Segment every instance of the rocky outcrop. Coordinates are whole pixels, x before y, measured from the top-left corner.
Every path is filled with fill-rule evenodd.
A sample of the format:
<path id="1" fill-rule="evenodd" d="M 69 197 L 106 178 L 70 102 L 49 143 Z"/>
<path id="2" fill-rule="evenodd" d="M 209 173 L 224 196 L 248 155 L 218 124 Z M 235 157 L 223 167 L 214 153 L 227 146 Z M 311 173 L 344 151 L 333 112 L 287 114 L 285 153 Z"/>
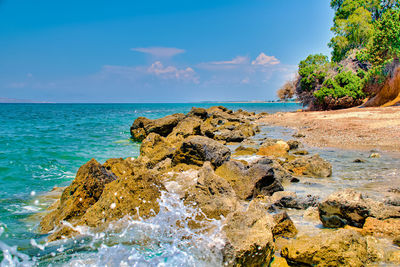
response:
<path id="1" fill-rule="evenodd" d="M 281 183 L 275 175 L 274 170 L 270 164 L 262 164 L 258 163 L 251 166 L 245 166 L 241 161 L 228 161 L 216 169 L 216 174 L 229 182 L 239 198 L 243 200 L 248 200 L 258 196 L 259 195 L 270 195 L 275 192 L 284 190 Z"/>
<path id="2" fill-rule="evenodd" d="M 148 157 L 148 163 L 149 167 L 153 167 L 154 165 L 167 158 L 167 157 L 171 158 L 175 150 L 175 148 L 163 137 L 158 134 L 154 133 L 150 133 L 143 141 L 140 147 L 140 153 L 141 157 Z"/>
<path id="3" fill-rule="evenodd" d="M 117 179 L 115 175 L 102 166 L 94 158 L 79 168 L 75 180 L 62 193 L 59 204 L 56 208 L 45 216 L 40 223 L 41 232 L 46 233 L 54 229 L 60 225 L 62 221 L 74 223 L 82 217 L 90 207 L 94 205 L 100 198 L 103 193 L 105 186 L 109 183 Z"/>
<path id="4" fill-rule="evenodd" d="M 332 166 L 330 163 L 323 159 L 317 154 L 316 155 L 310 156 L 300 157 L 288 162 L 283 164 L 284 168 L 294 175 L 299 176 L 319 177 L 324 178 L 332 176 Z"/>
<path id="5" fill-rule="evenodd" d="M 165 137 L 171 133 L 173 129 L 179 122 L 185 118 L 185 114 L 172 114 L 174 115 L 169 115 L 159 119 L 152 120 L 142 117 L 137 118 L 132 125 L 130 130 L 132 138 L 137 141 L 142 141 L 147 135 L 151 133 L 155 133 Z"/>
<path id="6" fill-rule="evenodd" d="M 225 246 L 223 250 L 224 261 L 227 266 L 268 266 L 274 254 L 275 245 L 274 247 L 272 230 L 274 223 L 272 216 L 263 209 L 254 208 L 250 208 L 246 211 L 236 211 L 229 214 L 225 221 L 222 231 L 225 241 Z"/>
<path id="7" fill-rule="evenodd" d="M 371 217 L 366 218 L 366 219 L 362 229 L 361 232 L 364 235 L 372 235 L 378 237 L 392 237 L 400 236 L 400 219 L 398 218 L 390 218 L 385 220 L 381 220 Z"/>
<path id="8" fill-rule="evenodd" d="M 199 172 L 197 182 L 195 186 L 186 190 L 184 199 L 186 204 L 193 204 L 201 209 L 201 210 L 208 218 L 215 219 L 221 219 L 221 215 L 225 217 L 230 213 L 240 208 L 240 205 L 235 193 L 235 192 L 229 183 L 224 179 L 215 174 L 210 163 L 206 162 Z"/>
<path id="9" fill-rule="evenodd" d="M 182 163 L 202 166 L 204 162 L 209 161 L 215 167 L 219 166 L 230 159 L 231 152 L 227 147 L 223 145 L 218 142 L 207 137 L 199 136 L 191 136 L 184 140 L 181 145 L 173 155 L 173 163 L 176 164 Z"/>
<path id="10" fill-rule="evenodd" d="M 290 241 L 282 248 L 281 255 L 286 258 L 289 263 L 296 265 L 319 266 L 364 266 L 371 261 L 370 260 L 368 250 L 368 245 L 366 239 L 356 232 L 351 230 L 341 229 L 333 233 L 328 232 L 322 233 L 315 236 L 302 236 Z"/>
<path id="11" fill-rule="evenodd" d="M 367 217 L 373 217 L 378 219 L 399 218 L 400 216 L 400 211 L 399 207 L 386 205 L 382 202 L 378 202 L 368 198 L 364 198 L 362 194 L 351 189 L 344 190 L 332 193 L 329 197 L 319 204 L 319 213 L 321 221 L 325 227 L 329 227 L 336 228 L 348 225 L 362 228 Z"/>

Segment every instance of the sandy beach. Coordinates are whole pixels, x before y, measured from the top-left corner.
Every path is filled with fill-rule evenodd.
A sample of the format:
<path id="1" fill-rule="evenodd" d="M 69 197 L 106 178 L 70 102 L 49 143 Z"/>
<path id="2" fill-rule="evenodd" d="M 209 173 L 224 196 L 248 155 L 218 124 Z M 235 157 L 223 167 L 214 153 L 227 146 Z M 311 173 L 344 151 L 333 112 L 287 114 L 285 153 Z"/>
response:
<path id="1" fill-rule="evenodd" d="M 335 147 L 344 149 L 373 150 L 393 152 L 400 152 L 400 106 L 395 107 L 375 108 L 354 108 L 342 110 L 314 112 L 298 112 L 278 113 L 264 116 L 258 122 L 266 124 L 294 128 L 300 134 L 305 136 L 300 138 L 309 145 L 319 147 Z"/>

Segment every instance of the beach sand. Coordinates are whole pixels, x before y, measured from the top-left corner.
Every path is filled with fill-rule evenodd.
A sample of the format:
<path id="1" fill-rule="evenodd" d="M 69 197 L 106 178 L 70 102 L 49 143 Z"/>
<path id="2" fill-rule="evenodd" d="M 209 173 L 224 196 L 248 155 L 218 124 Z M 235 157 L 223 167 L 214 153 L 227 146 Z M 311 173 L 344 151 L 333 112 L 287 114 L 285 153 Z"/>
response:
<path id="1" fill-rule="evenodd" d="M 310 112 L 298 112 L 278 113 L 261 117 L 259 122 L 271 125 L 294 128 L 299 133 L 304 134 L 304 137 L 300 138 L 303 142 L 309 145 L 319 147 L 335 147 L 343 149 L 372 150 L 395 152 L 400 152 L 400 106 L 395 107 L 375 108 L 354 108 L 342 110 Z"/>

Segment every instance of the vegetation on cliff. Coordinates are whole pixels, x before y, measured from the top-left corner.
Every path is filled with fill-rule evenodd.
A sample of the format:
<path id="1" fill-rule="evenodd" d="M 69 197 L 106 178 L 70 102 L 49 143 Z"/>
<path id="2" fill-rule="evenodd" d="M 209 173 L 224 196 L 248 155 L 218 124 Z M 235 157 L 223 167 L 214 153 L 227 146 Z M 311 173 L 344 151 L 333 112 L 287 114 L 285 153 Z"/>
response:
<path id="1" fill-rule="evenodd" d="M 387 83 L 397 75 L 396 70 L 399 66 L 400 46 L 400 3 L 396 0 L 331 0 L 331 6 L 335 11 L 332 30 L 334 36 L 328 44 L 332 49 L 331 59 L 321 54 L 310 55 L 299 63 L 298 76 L 295 81 L 285 84 L 278 92 L 278 96 L 282 99 L 286 99 L 295 93 L 301 103 L 313 110 L 345 108 L 360 105 L 367 98 L 373 98 L 384 88 Z M 399 94 L 395 92 L 387 97 L 386 101 L 391 101 Z"/>

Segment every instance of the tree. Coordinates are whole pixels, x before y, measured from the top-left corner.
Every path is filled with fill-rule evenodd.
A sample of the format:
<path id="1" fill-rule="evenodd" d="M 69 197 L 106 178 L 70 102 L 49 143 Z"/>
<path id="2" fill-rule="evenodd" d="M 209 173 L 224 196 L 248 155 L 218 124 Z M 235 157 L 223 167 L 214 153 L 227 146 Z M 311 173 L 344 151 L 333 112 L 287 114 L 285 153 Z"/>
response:
<path id="1" fill-rule="evenodd" d="M 286 100 L 292 99 L 295 93 L 296 86 L 297 82 L 297 78 L 295 78 L 295 79 L 287 81 L 277 92 L 277 96 L 283 101 L 288 101 Z"/>

